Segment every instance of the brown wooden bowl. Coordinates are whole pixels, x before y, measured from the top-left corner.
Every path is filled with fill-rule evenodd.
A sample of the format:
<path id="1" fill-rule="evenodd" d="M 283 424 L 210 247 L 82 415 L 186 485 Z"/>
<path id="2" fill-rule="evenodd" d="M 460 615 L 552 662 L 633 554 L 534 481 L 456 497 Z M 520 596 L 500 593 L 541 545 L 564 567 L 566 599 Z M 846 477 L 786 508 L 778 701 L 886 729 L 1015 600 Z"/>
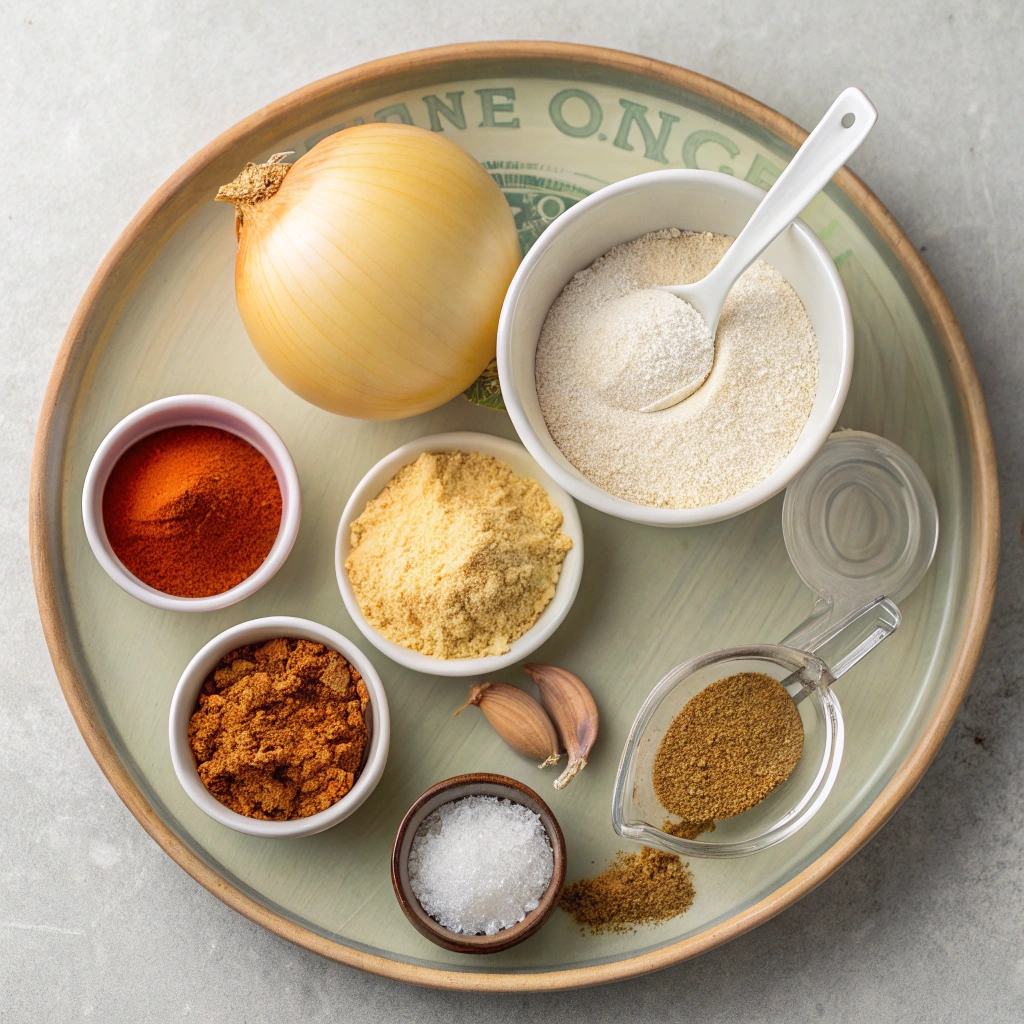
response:
<path id="1" fill-rule="evenodd" d="M 534 934 L 548 919 L 557 905 L 564 887 L 566 871 L 566 853 L 563 833 L 549 808 L 533 790 L 512 778 L 496 774 L 472 773 L 447 779 L 429 788 L 414 802 L 399 826 L 393 847 L 391 873 L 396 896 L 403 911 L 413 926 L 424 936 L 439 946 L 460 953 L 490 953 L 508 949 Z M 472 795 L 494 796 L 522 804 L 539 815 L 552 847 L 553 857 L 552 878 L 537 907 L 516 924 L 493 935 L 464 935 L 450 931 L 426 913 L 413 892 L 409 878 L 408 862 L 412 841 L 422 821 L 441 805 Z"/>

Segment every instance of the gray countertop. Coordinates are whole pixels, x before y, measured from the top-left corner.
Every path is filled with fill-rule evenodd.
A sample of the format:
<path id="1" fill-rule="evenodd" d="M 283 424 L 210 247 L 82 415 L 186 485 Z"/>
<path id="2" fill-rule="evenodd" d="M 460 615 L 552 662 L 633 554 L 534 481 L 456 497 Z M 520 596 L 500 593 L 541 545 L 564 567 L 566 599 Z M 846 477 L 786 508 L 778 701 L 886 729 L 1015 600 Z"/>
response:
<path id="1" fill-rule="evenodd" d="M 1024 204 L 1016 177 L 1024 163 L 1024 103 L 1018 82 L 1024 51 L 1024 6 L 1012 0 L 861 2 L 733 0 L 729 5 L 661 0 L 427 4 L 398 0 L 373 3 L 94 0 L 58 5 L 11 0 L 0 6 L 0 132 L 6 154 L 0 198 L 0 450 L 3 462 L 0 574 L 0 1020 L 419 1021 L 508 1021 L 576 1014 L 589 1021 L 1005 1021 L 1024 1019 L 1024 716 L 1021 712 L 1024 434 Z M 319 77 L 376 57 L 430 45 L 490 38 L 535 38 L 586 42 L 643 53 L 719 78 L 810 127 L 844 85 L 860 84 L 882 112 L 876 131 L 851 163 L 926 255 L 963 326 L 984 387 L 998 450 L 1004 537 L 995 612 L 981 664 L 954 727 L 921 785 L 869 846 L 804 900 L 759 929 L 699 959 L 648 977 L 602 989 L 537 996 L 475 996 L 420 990 L 341 967 L 278 939 L 232 912 L 179 869 L 141 829 L 106 782 L 77 732 L 54 676 L 38 622 L 27 551 L 27 509 L 30 451 L 44 386 L 61 337 L 96 265 L 139 206 L 182 162 L 222 130 L 276 97 Z"/>

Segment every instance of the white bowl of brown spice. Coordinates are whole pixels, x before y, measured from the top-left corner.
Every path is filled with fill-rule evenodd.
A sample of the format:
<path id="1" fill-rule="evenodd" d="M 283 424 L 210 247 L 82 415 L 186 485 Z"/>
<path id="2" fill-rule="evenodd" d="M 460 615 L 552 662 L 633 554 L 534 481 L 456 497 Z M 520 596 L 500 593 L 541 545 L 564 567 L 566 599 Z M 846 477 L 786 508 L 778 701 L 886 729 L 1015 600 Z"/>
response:
<path id="1" fill-rule="evenodd" d="M 574 501 L 517 442 L 482 433 L 460 432 L 422 437 L 394 451 L 371 468 L 353 492 L 342 514 L 336 542 L 336 573 L 344 603 L 355 624 L 374 646 L 398 664 L 427 674 L 466 677 L 494 671 L 523 660 L 548 639 L 568 614 L 579 588 L 583 563 L 583 532 Z"/>
<path id="2" fill-rule="evenodd" d="M 348 817 L 370 796 L 382 776 L 391 738 L 388 703 L 380 678 L 367 657 L 353 643 L 335 631 L 309 620 L 282 615 L 242 622 L 213 638 L 195 655 L 183 673 L 173 695 L 169 719 L 169 740 L 174 771 L 191 800 L 214 820 L 237 831 L 264 838 L 291 838 L 319 833 Z"/>

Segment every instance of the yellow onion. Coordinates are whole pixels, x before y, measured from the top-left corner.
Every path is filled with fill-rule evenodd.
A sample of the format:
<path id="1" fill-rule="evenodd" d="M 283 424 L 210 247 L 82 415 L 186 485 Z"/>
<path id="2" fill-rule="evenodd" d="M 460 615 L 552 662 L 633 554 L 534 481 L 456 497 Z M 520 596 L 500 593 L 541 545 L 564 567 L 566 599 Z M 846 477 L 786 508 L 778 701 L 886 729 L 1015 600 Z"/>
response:
<path id="1" fill-rule="evenodd" d="M 238 244 L 235 275 L 236 299 L 246 331 L 266 365 L 286 386 L 315 405 L 344 416 L 393 420 L 440 406 L 470 386 L 494 356 L 497 323 L 503 298 L 519 261 L 518 239 L 510 207 L 484 168 L 454 143 L 430 131 L 402 124 L 378 123 L 352 127 L 325 138 L 292 165 L 279 162 L 282 153 L 264 165 L 251 164 L 216 197 L 235 203 Z"/>

